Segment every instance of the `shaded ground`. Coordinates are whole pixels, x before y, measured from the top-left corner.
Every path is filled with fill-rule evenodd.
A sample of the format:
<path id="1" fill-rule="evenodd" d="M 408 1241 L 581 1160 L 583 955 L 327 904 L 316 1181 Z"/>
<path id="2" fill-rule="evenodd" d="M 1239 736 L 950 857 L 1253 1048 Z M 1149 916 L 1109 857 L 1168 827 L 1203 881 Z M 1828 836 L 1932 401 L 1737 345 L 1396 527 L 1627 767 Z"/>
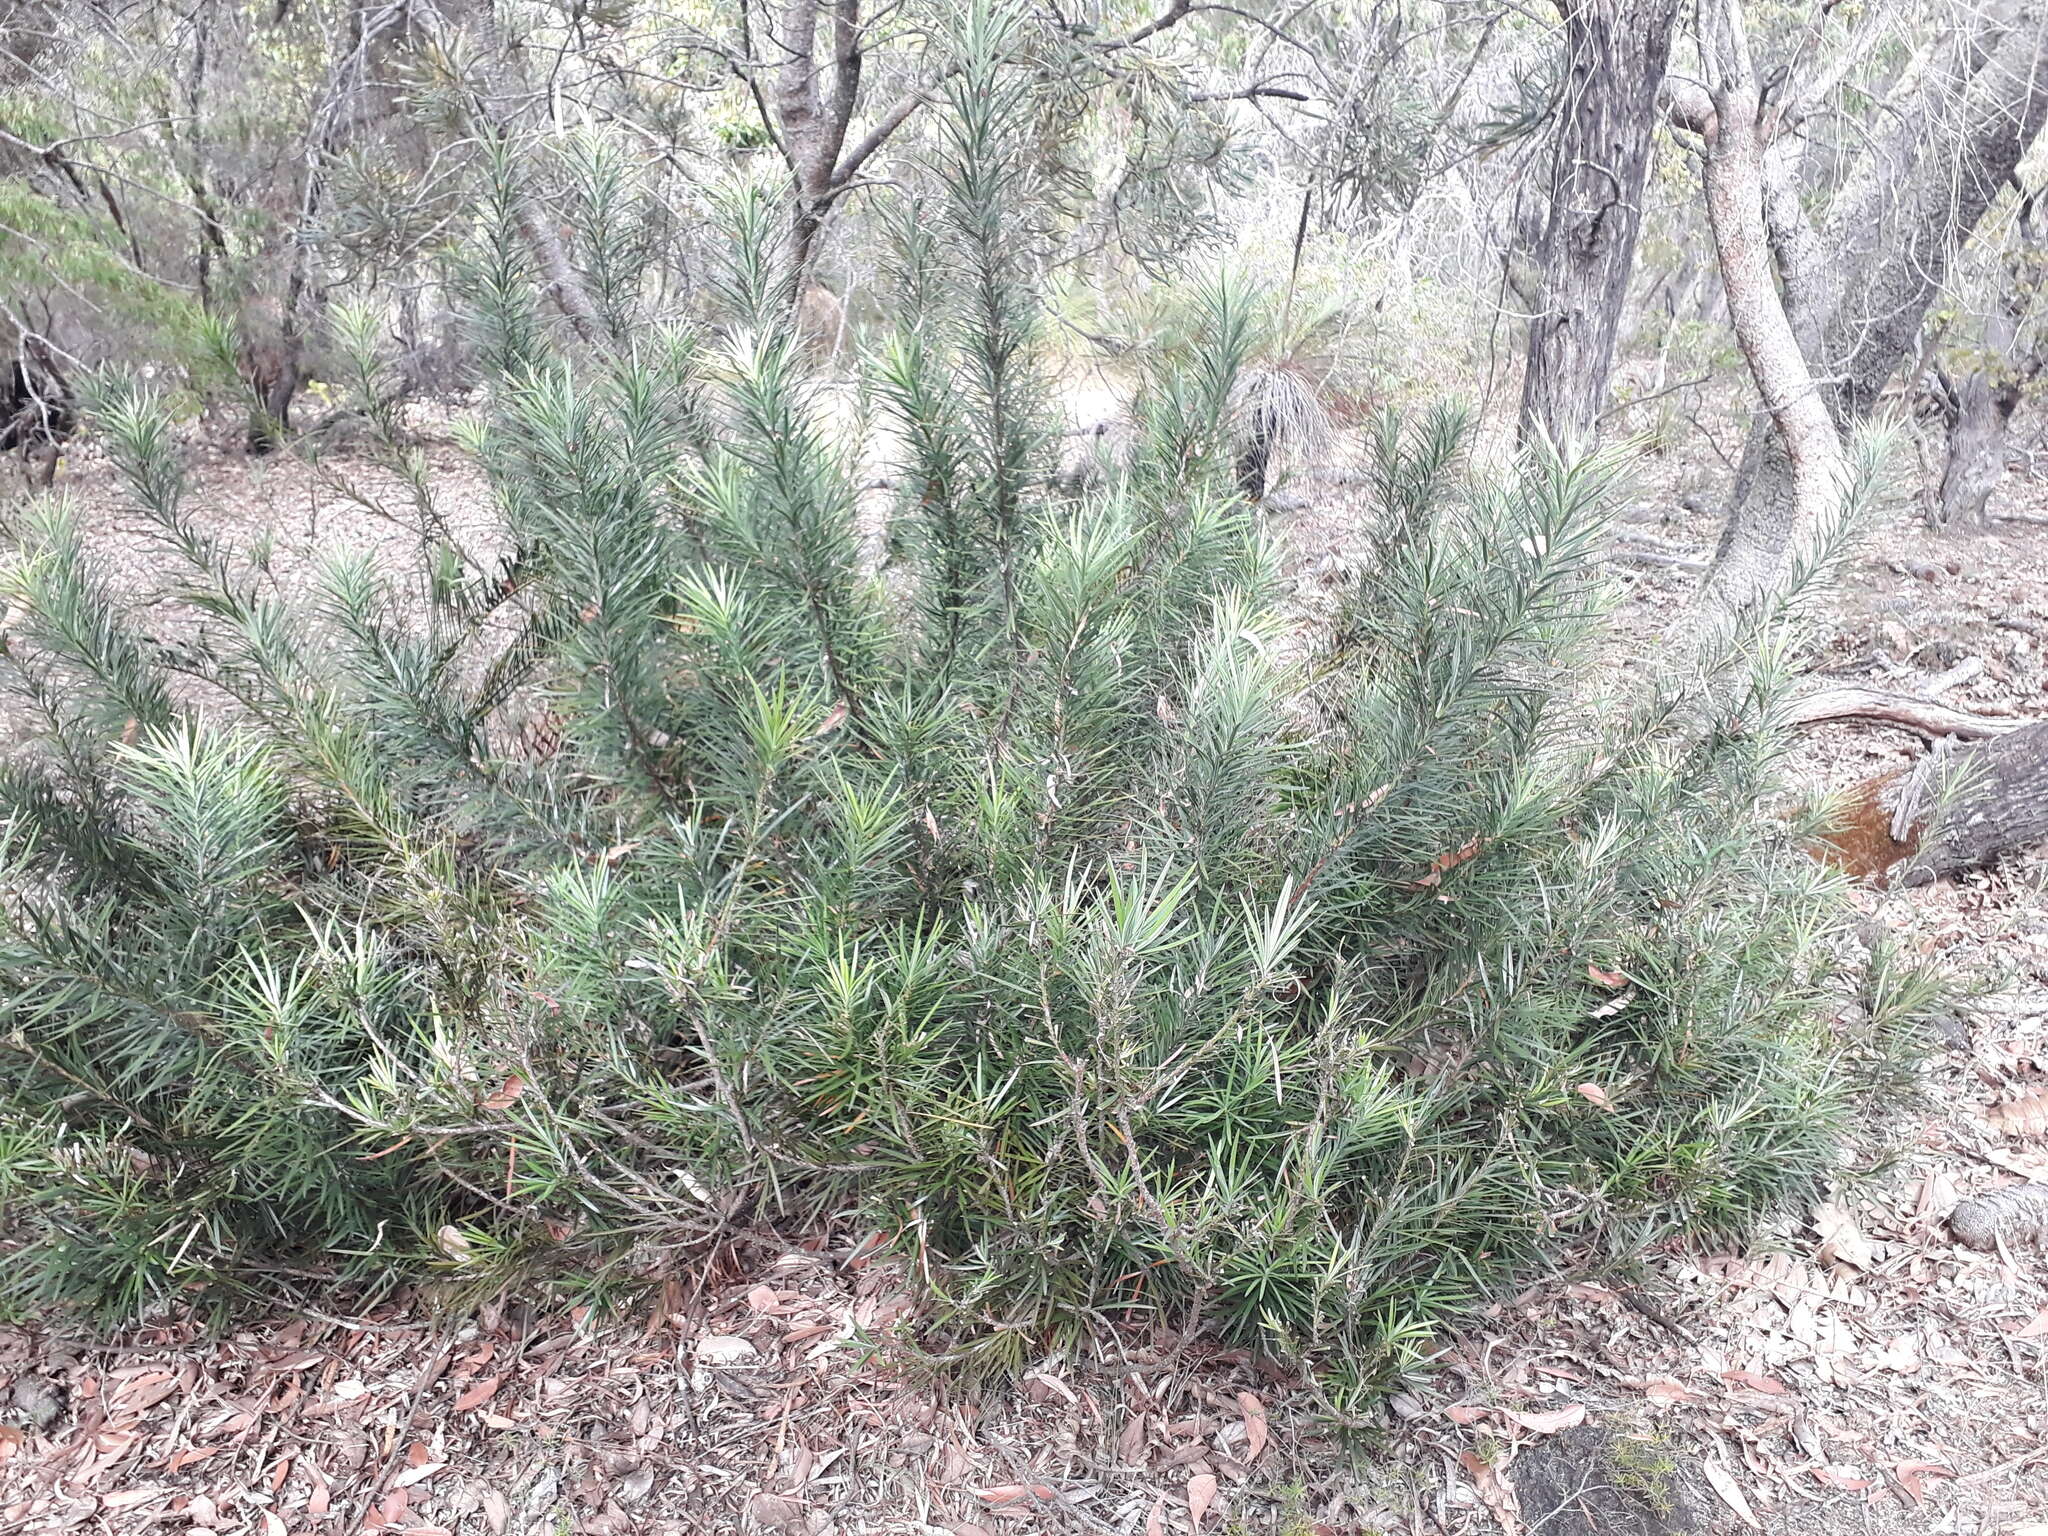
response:
<path id="1" fill-rule="evenodd" d="M 1979 1255 L 1952 1242 L 1943 1219 L 1961 1197 L 2026 1178 L 2048 1183 L 2048 1113 L 2010 1108 L 2048 1090 L 2048 854 L 1952 884 L 1862 898 L 1875 935 L 2011 983 L 1954 1021 L 1921 1105 L 1903 1112 L 1896 1157 L 1740 1254 L 1657 1254 L 1633 1278 L 1556 1276 L 1495 1309 L 1363 1431 L 1338 1436 L 1303 1383 L 1267 1363 L 1165 1330 L 1131 1332 L 1089 1359 L 1050 1358 L 1016 1384 L 974 1387 L 922 1370 L 912 1340 L 918 1308 L 894 1264 L 867 1256 L 876 1235 L 847 1229 L 796 1246 L 768 1232 L 733 1245 L 717 1273 L 681 1277 L 626 1318 L 506 1305 L 451 1319 L 399 1302 L 358 1317 L 277 1317 L 215 1339 L 186 1324 L 134 1330 L 112 1344 L 34 1330 L 0 1330 L 0 1531 L 482 1532 L 1130 1532 L 1453 1533 L 1683 1530 L 2048 1536 L 2048 1254 Z M 1881 533 L 1855 561 L 1824 665 L 1834 672 L 1985 713 L 2047 715 L 2048 527 L 2006 522 L 1994 538 L 1946 542 L 1905 524 Z M 275 528 L 278 581 L 296 591 L 319 540 L 386 538 L 396 560 L 410 535 L 300 465 L 203 456 L 192 506 L 233 538 Z M 1343 486 L 1304 480 L 1273 515 L 1304 598 L 1341 579 L 1355 541 Z M 1686 470 L 1650 464 L 1615 548 L 1684 556 L 1711 544 L 1712 519 L 1683 505 Z M 65 475 L 124 588 L 152 602 L 159 564 L 88 452 Z M 1805 785 L 1850 784 L 1919 750 L 1898 733 L 1837 726 L 1811 735 L 1795 765 Z M 1625 558 L 1625 630 L 1646 655 L 1680 614 L 1691 574 Z M 436 484 L 457 518 L 483 519 L 483 492 L 452 450 L 434 450 Z M 2000 495 L 2003 510 L 2040 516 L 2048 491 L 2015 477 Z M 349 477 L 403 521 L 397 484 L 351 466 Z"/>

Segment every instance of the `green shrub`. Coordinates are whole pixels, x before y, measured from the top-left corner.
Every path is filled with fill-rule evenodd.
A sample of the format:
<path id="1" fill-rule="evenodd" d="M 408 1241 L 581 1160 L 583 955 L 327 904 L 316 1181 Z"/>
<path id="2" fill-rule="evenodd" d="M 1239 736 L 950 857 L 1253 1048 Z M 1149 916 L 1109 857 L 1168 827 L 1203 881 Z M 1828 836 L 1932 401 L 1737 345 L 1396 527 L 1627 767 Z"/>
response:
<path id="1" fill-rule="evenodd" d="M 884 1232 L 992 1361 L 1018 1360 L 1053 1331 L 1154 1311 L 1307 1353 L 1352 1391 L 1408 1365 L 1438 1328 L 1552 1254 L 1625 1255 L 1670 1235 L 1733 1232 L 1814 1186 L 1852 1130 L 1858 1074 L 1827 1023 L 1835 883 L 1767 813 L 1769 733 L 1713 726 L 1597 704 L 1571 682 L 1598 636 L 1604 462 L 1473 471 L 1455 412 L 1381 433 L 1376 552 L 1331 642 L 1303 655 L 1274 596 L 1275 554 L 1235 490 L 1227 420 L 1253 299 L 1228 280 L 1206 287 L 1199 341 L 1161 362 L 1142 401 L 1135 461 L 1106 491 L 1069 503 L 1046 491 L 1027 206 L 1005 181 L 1017 80 L 988 46 L 951 83 L 947 157 L 898 249 L 907 317 L 873 362 L 898 446 L 897 580 L 874 575 L 857 534 L 855 478 L 777 316 L 776 209 L 757 192 L 736 199 L 727 322 L 717 335 L 641 329 L 637 348 L 569 361 L 547 350 L 530 283 L 492 282 L 479 314 L 509 364 L 476 442 L 503 511 L 496 553 L 454 537 L 420 495 L 418 578 L 337 554 L 316 607 L 284 602 L 192 516 L 163 417 L 145 393 L 110 389 L 101 428 L 207 625 L 173 647 L 126 625 L 61 505 L 46 507 L 6 571 L 12 682 L 38 730 L 6 768 L 0 1194 L 22 1249 L 7 1274 L 18 1293 L 130 1311 L 172 1298 L 353 1278 L 641 1272 L 751 1219 L 851 1212 Z"/>

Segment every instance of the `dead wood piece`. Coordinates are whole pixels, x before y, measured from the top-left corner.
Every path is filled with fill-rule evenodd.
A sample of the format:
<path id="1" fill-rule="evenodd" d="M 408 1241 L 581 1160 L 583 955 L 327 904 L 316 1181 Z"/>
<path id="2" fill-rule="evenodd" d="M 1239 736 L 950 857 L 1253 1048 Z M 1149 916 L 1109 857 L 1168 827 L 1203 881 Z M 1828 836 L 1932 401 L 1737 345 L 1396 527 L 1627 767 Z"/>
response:
<path id="1" fill-rule="evenodd" d="M 1929 700 L 1851 686 L 1835 686 L 1809 693 L 1793 703 L 1790 716 L 1792 724 L 1805 725 L 1844 720 L 1859 720 L 1901 726 L 1933 739 L 1952 737 L 1973 741 L 1999 736 L 2019 728 L 2021 722 L 1967 713 Z"/>
<path id="2" fill-rule="evenodd" d="M 2048 1242 L 2048 1185 L 2027 1184 L 2004 1188 L 1960 1204 L 1949 1217 L 1950 1230 L 1959 1243 L 1980 1252 L 1995 1252 L 2002 1241 L 2007 1248 L 2038 1246 Z"/>

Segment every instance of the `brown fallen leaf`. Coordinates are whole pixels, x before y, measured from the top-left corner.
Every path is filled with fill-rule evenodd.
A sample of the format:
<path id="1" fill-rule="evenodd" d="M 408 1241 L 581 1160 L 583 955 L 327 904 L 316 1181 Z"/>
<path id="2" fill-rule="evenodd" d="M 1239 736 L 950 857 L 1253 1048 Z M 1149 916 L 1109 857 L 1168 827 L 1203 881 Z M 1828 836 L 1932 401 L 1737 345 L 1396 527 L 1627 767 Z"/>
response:
<path id="1" fill-rule="evenodd" d="M 1518 1536 L 1522 1528 L 1518 1498 L 1514 1488 L 1500 1478 L 1495 1468 L 1471 1451 L 1460 1452 L 1459 1462 L 1483 1505 L 1492 1513 L 1500 1527 L 1511 1536 Z"/>
<path id="2" fill-rule="evenodd" d="M 1700 1396 L 1673 1378 L 1657 1378 L 1642 1382 L 1642 1389 L 1646 1397 L 1652 1401 L 1667 1402 L 1697 1401 Z"/>
<path id="3" fill-rule="evenodd" d="M 1446 1416 L 1459 1425 L 1469 1426 L 1486 1418 L 1491 1410 L 1482 1405 L 1470 1404 L 1449 1405 L 1444 1411 Z"/>
<path id="4" fill-rule="evenodd" d="M 1155 1503 L 1148 1517 L 1146 1525 L 1146 1536 L 1164 1536 L 1164 1518 L 1165 1500 L 1163 1496 L 1155 1497 Z"/>
<path id="5" fill-rule="evenodd" d="M 781 1530 L 802 1524 L 805 1516 L 805 1506 L 797 1500 L 765 1492 L 755 1492 L 748 1501 L 746 1512 L 753 1522 L 768 1529 Z"/>
<path id="6" fill-rule="evenodd" d="M 2033 1319 L 2013 1331 L 2010 1336 L 2016 1339 L 2025 1339 L 2048 1337 L 2048 1307 L 2044 1307 Z"/>
<path id="7" fill-rule="evenodd" d="M 494 1487 L 486 1490 L 481 1497 L 480 1505 L 481 1511 L 493 1536 L 497 1536 L 505 1530 L 510 1514 L 510 1501 L 505 1493 Z"/>
<path id="8" fill-rule="evenodd" d="M 823 736 L 838 728 L 848 718 L 850 711 L 848 702 L 842 699 L 835 702 L 820 725 L 812 733 L 812 739 Z"/>
<path id="9" fill-rule="evenodd" d="M 1440 885 L 1446 874 L 1473 859 L 1481 850 L 1484 841 L 1477 835 L 1456 850 L 1440 854 L 1431 861 L 1430 872 L 1408 885 L 1407 889 L 1428 889 Z"/>
<path id="10" fill-rule="evenodd" d="M 1010 1484 L 972 1490 L 975 1496 L 994 1506 L 1002 1506 L 1032 1501 L 1053 1502 L 1058 1498 L 1057 1491 L 1049 1485 L 1039 1484 Z"/>
<path id="11" fill-rule="evenodd" d="M 1187 1486 L 1187 1494 L 1192 1528 L 1198 1532 L 1217 1494 L 1217 1480 L 1213 1474 L 1199 1473 L 1190 1477 Z"/>
<path id="12" fill-rule="evenodd" d="M 512 1074 L 505 1078 L 501 1087 L 483 1100 L 480 1107 L 489 1110 L 501 1110 L 509 1107 L 523 1094 L 526 1085 L 524 1080 L 519 1074 Z"/>
<path id="13" fill-rule="evenodd" d="M 1784 1383 L 1774 1378 L 1744 1369 L 1721 1371 L 1721 1379 L 1732 1384 L 1746 1387 L 1770 1395 L 1785 1395 L 1790 1393 L 1790 1388 Z"/>
<path id="14" fill-rule="evenodd" d="M 1148 1418 L 1144 1412 L 1133 1412 L 1117 1438 L 1117 1456 L 1121 1464 L 1134 1467 L 1143 1466 L 1148 1442 Z"/>
<path id="15" fill-rule="evenodd" d="M 1862 1491 L 1873 1486 L 1876 1480 L 1861 1476 L 1851 1468 L 1840 1466 L 1817 1466 L 1810 1469 L 1816 1480 L 1828 1486 L 1845 1491 Z"/>
<path id="16" fill-rule="evenodd" d="M 1255 1463 L 1268 1443 L 1269 1431 L 1267 1411 L 1261 1399 L 1251 1391 L 1240 1391 L 1236 1396 L 1247 1434 L 1246 1463 Z"/>
<path id="17" fill-rule="evenodd" d="M 1902 1487 L 1917 1505 L 1925 1501 L 1925 1478 L 1932 1476 L 1953 1478 L 1957 1475 L 1952 1469 L 1943 1464 L 1929 1462 L 1903 1462 L 1893 1468 L 1894 1475 Z"/>
<path id="18" fill-rule="evenodd" d="M 1535 1434 L 1548 1435 L 1579 1425 L 1585 1421 L 1586 1410 L 1583 1404 L 1572 1403 L 1551 1412 L 1529 1413 L 1512 1410 L 1502 1410 L 1505 1417 Z"/>
<path id="19" fill-rule="evenodd" d="M 1814 1212 L 1813 1222 L 1821 1242 L 1816 1254 L 1818 1262 L 1839 1261 L 1859 1270 L 1870 1270 L 1876 1262 L 1875 1250 L 1846 1209 L 1831 1201 L 1822 1203 Z"/>
<path id="20" fill-rule="evenodd" d="M 1595 1082 L 1587 1082 L 1577 1085 L 1576 1091 L 1597 1107 L 1610 1113 L 1616 1112 L 1611 1098 L 1605 1088 Z"/>
<path id="21" fill-rule="evenodd" d="M 2009 1138 L 2048 1136 L 2048 1090 L 2042 1090 L 2019 1099 L 1996 1105 L 1986 1111 L 1985 1118 L 2000 1134 Z"/>
<path id="22" fill-rule="evenodd" d="M 503 1381 L 502 1375 L 494 1375 L 475 1384 L 459 1396 L 454 1405 L 454 1412 L 472 1411 L 491 1401 Z"/>

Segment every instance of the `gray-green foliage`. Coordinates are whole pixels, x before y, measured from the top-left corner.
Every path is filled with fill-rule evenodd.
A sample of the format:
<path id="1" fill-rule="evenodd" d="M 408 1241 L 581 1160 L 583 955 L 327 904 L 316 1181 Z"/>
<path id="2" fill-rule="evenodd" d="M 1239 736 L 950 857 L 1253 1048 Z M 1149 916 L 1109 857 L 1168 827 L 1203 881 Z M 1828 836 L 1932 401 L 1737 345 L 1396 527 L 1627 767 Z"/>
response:
<path id="1" fill-rule="evenodd" d="M 888 587 L 862 562 L 852 467 L 823 424 L 809 375 L 767 301 L 774 220 L 742 218 L 734 319 L 720 335 L 654 334 L 572 366 L 546 349 L 515 261 L 483 254 L 480 323 L 501 371 L 478 446 L 504 512 L 499 554 L 474 554 L 424 521 L 418 580 L 338 556 L 316 613 L 283 604 L 199 530 L 149 396 L 111 393 L 101 428 L 210 623 L 200 642 L 165 648 L 116 618 L 91 553 L 53 507 L 6 568 L 12 678 L 40 727 L 0 780 L 6 860 L 0 955 L 0 1196 L 25 1248 L 7 1274 L 18 1291 L 121 1308 L 320 1276 L 632 1272 L 745 1220 L 851 1212 L 884 1231 L 992 1360 L 1014 1360 L 1049 1331 L 1157 1311 L 1308 1352 L 1356 1391 L 1410 1362 L 1434 1330 L 1550 1254 L 1623 1255 L 1669 1234 L 1734 1231 L 1814 1184 L 1851 1133 L 1860 1047 L 1827 1024 L 1831 881 L 1766 814 L 1768 737 L 1589 711 L 1565 683 L 1597 633 L 1604 463 L 1471 472 L 1454 412 L 1381 437 L 1381 552 L 1330 648 L 1297 660 L 1273 592 L 1276 558 L 1235 489 L 1228 423 L 1253 297 L 1228 279 L 1203 289 L 1201 340 L 1163 360 L 1143 396 L 1135 460 L 1105 491 L 1070 502 L 1044 490 L 1031 280 L 983 218 L 1003 132 L 959 92 L 943 212 L 899 241 L 905 323 L 873 365 L 901 429 L 903 582 Z"/>

